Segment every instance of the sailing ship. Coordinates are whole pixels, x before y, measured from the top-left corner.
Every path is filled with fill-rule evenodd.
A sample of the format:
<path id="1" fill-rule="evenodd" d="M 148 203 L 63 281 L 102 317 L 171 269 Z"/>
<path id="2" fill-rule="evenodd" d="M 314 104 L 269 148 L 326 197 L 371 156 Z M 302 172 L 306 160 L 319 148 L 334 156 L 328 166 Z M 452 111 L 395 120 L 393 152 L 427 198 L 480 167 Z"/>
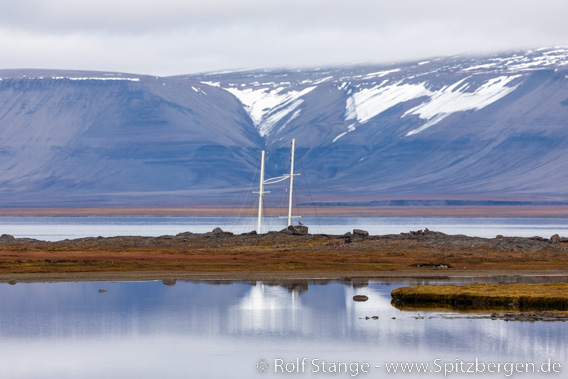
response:
<path id="1" fill-rule="evenodd" d="M 292 139 L 291 147 L 290 172 L 289 174 L 267 179 L 264 178 L 265 174 L 264 172 L 265 168 L 265 150 L 262 150 L 261 155 L 260 181 L 259 186 L 259 190 L 252 193 L 259 193 L 258 211 L 257 232 L 259 235 L 262 231 L 263 203 L 263 195 L 271 192 L 264 189 L 266 185 L 277 183 L 285 180 L 289 180 L 289 200 L 288 204 L 287 227 L 292 226 L 292 208 L 293 196 L 294 176 L 300 175 L 294 172 L 295 139 Z M 307 227 L 305 227 L 306 231 L 307 234 Z"/>

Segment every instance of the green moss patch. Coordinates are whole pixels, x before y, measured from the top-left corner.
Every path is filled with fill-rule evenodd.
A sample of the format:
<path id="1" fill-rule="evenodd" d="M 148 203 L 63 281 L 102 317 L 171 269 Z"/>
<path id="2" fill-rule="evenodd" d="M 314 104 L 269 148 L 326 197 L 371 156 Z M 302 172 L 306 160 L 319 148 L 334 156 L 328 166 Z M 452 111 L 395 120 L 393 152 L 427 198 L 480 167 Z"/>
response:
<path id="1" fill-rule="evenodd" d="M 568 309 L 568 284 L 532 284 L 512 283 L 510 284 L 475 284 L 458 286 L 458 285 L 430 285 L 402 287 L 392 291 L 391 295 L 395 304 L 450 304 L 455 306 L 466 305 L 488 306 L 524 308 L 555 309 L 561 310 Z"/>

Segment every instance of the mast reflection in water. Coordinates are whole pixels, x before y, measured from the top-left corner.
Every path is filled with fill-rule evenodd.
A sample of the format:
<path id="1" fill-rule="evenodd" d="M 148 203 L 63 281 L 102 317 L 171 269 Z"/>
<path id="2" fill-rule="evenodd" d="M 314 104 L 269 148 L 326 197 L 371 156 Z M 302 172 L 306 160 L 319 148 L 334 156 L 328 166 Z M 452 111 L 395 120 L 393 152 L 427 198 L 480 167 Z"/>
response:
<path id="1" fill-rule="evenodd" d="M 509 322 L 485 319 L 443 319 L 438 312 L 401 311 L 390 305 L 390 290 L 409 283 L 291 281 L 279 282 L 81 282 L 0 284 L 0 377 L 11 378 L 156 378 L 189 378 L 324 377 L 325 373 L 312 374 L 311 360 L 317 359 L 329 362 L 368 362 L 370 373 L 358 372 L 359 377 L 384 377 L 387 362 L 448 362 L 479 360 L 485 362 L 540 362 L 549 359 L 562 365 L 563 373 L 568 369 L 568 329 L 563 322 Z M 300 362 L 307 357 L 305 372 L 275 373 L 275 359 L 290 363 Z M 263 358 L 269 364 L 266 372 L 257 371 L 257 364 Z M 359 294 L 369 296 L 367 302 L 353 302 L 353 296 Z M 441 377 L 439 373 L 422 373 L 414 377 Z M 542 373 L 523 376 L 534 378 L 556 376 Z M 333 377 L 351 377 L 352 373 L 344 372 Z M 415 376 L 403 374 L 406 379 Z"/>

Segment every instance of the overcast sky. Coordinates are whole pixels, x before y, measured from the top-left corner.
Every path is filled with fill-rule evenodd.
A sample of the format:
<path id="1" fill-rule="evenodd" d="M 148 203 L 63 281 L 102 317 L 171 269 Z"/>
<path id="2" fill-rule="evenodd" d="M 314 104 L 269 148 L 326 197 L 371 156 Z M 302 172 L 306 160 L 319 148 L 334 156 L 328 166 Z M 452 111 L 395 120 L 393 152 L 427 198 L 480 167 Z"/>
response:
<path id="1" fill-rule="evenodd" d="M 395 62 L 403 60 L 427 58 L 432 56 L 487 52 L 568 44 L 568 1 L 564 0 L 389 0 L 108 0 L 3 0 L 0 6 L 0 68 L 49 68 L 114 71 L 158 75 L 171 75 L 230 69 L 269 67 L 313 67 L 338 64 Z"/>

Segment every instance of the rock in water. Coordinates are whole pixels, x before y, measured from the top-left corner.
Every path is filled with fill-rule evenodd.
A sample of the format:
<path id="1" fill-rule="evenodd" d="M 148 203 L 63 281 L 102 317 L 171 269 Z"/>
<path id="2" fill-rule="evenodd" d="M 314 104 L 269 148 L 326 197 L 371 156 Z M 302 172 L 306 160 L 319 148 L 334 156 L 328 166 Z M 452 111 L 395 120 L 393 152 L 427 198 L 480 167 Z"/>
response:
<path id="1" fill-rule="evenodd" d="M 175 279 L 166 279 L 162 280 L 162 283 L 167 286 L 174 286 L 176 284 L 177 280 Z"/>
<path id="2" fill-rule="evenodd" d="M 359 302 L 364 302 L 368 300 L 368 297 L 365 295 L 355 295 L 354 297 L 353 295 L 353 300 Z"/>

